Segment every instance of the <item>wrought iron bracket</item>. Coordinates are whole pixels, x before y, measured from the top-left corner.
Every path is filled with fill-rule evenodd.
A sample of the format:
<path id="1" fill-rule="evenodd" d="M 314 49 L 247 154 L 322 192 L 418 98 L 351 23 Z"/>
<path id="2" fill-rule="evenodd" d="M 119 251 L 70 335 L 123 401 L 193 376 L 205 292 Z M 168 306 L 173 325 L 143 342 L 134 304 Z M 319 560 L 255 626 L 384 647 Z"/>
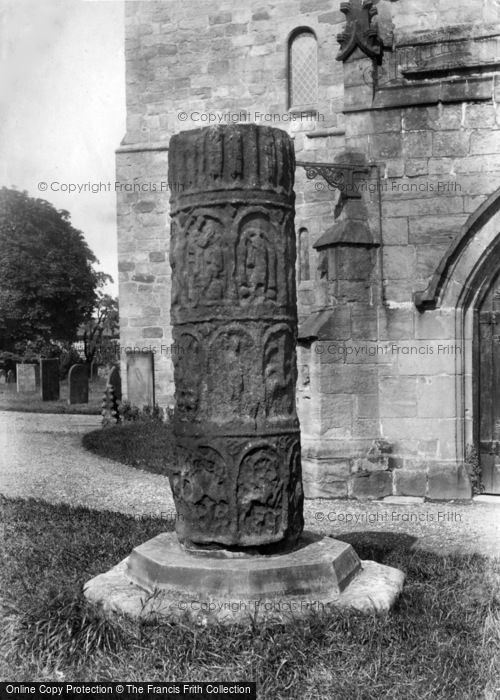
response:
<path id="1" fill-rule="evenodd" d="M 361 190 L 355 186 L 354 179 L 354 174 L 369 174 L 369 168 L 356 164 L 347 164 L 338 163 L 330 164 L 326 163 L 304 162 L 296 162 L 296 166 L 305 168 L 307 179 L 312 180 L 319 176 L 325 180 L 331 188 L 339 190 L 345 198 L 361 198 Z"/>

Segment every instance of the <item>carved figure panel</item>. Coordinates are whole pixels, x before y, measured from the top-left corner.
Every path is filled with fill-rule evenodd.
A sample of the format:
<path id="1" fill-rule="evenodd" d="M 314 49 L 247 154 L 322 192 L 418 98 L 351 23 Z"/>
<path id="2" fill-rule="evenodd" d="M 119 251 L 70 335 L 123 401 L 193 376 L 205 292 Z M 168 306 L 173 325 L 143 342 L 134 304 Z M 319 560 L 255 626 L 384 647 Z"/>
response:
<path id="1" fill-rule="evenodd" d="M 271 327 L 266 335 L 263 358 L 263 374 L 265 378 L 265 396 L 266 416 L 271 417 L 281 417 L 285 415 L 293 415 L 295 411 L 295 398 L 294 394 L 295 384 L 295 358 L 294 339 L 290 327 L 283 325 Z"/>
<path id="2" fill-rule="evenodd" d="M 226 462 L 221 454 L 211 446 L 200 445 L 192 450 L 184 448 L 178 448 L 176 468 L 170 478 L 172 491 L 178 502 L 182 504 L 179 520 L 181 531 L 190 531 L 194 523 L 195 528 L 201 532 L 211 532 L 215 535 L 227 534 L 230 526 L 230 506 L 227 495 L 228 489 L 228 474 Z"/>
<path id="3" fill-rule="evenodd" d="M 222 299 L 226 289 L 225 268 L 223 251 L 222 228 L 220 223 L 212 219 L 208 219 L 202 223 L 199 230 L 193 232 L 189 235 L 187 253 L 187 264 L 189 300 L 196 305 L 201 297 L 207 302 L 218 301 Z"/>
<path id="4" fill-rule="evenodd" d="M 209 355 L 209 372 L 206 379 L 208 395 L 218 422 L 225 423 L 244 420 L 249 418 L 254 419 L 258 411 L 258 395 L 256 388 L 258 381 L 256 374 L 256 356 L 254 338 L 242 327 L 230 326 L 217 333 L 210 344 Z"/>
<path id="5" fill-rule="evenodd" d="M 176 387 L 176 405 L 181 419 L 194 418 L 197 414 L 199 406 L 200 396 L 200 388 L 199 373 L 204 361 L 200 343 L 197 338 L 192 335 L 187 333 L 182 333 L 177 339 L 176 345 L 179 347 L 179 352 L 173 356 L 174 366 L 174 375 Z"/>
<path id="6" fill-rule="evenodd" d="M 281 508 L 283 496 L 283 483 L 280 473 L 280 460 L 277 452 L 270 447 L 259 447 L 248 453 L 241 462 L 239 470 L 237 488 L 237 497 L 239 521 L 239 528 L 242 533 L 249 534 L 259 532 L 271 536 L 276 535 L 279 531 L 281 523 Z"/>
<path id="7" fill-rule="evenodd" d="M 240 229 L 237 246 L 237 282 L 240 298 L 247 303 L 269 301 L 277 301 L 277 262 L 276 247 L 277 234 L 273 231 L 268 219 L 258 215 L 246 218 Z"/>

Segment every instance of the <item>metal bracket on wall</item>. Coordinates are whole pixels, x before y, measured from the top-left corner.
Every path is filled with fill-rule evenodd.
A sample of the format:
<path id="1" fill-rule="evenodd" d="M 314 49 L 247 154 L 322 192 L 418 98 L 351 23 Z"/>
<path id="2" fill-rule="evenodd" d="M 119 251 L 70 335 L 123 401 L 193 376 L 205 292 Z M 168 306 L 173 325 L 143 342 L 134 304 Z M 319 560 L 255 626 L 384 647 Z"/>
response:
<path id="1" fill-rule="evenodd" d="M 361 198 L 361 190 L 355 186 L 354 179 L 354 174 L 369 174 L 369 168 L 350 163 L 338 163 L 330 164 L 326 163 L 304 162 L 296 162 L 296 166 L 305 168 L 307 179 L 314 179 L 319 176 L 325 180 L 332 189 L 338 189 L 345 198 Z"/>

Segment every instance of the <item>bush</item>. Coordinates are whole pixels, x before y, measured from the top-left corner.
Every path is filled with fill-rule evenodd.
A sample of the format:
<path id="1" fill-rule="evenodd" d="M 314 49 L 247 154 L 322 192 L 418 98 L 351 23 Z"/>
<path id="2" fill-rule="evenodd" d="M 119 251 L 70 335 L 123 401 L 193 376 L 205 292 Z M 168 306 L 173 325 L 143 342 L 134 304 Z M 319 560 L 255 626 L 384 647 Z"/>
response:
<path id="1" fill-rule="evenodd" d="M 485 488 L 481 478 L 481 466 L 478 452 L 475 446 L 467 444 L 465 462 L 471 483 L 473 494 L 476 495 L 483 493 Z"/>
<path id="2" fill-rule="evenodd" d="M 146 405 L 141 409 L 137 406 L 133 405 L 128 401 L 122 401 L 119 408 L 119 414 L 121 422 L 152 421 L 166 422 L 170 417 L 169 409 L 164 409 L 157 405 L 153 406 Z"/>

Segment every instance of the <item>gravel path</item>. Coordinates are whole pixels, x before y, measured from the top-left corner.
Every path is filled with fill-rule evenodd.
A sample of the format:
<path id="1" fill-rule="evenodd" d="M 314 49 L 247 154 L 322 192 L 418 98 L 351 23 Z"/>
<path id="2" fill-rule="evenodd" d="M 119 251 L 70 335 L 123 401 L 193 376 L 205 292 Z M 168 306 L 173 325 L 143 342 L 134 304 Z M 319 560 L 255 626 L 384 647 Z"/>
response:
<path id="1" fill-rule="evenodd" d="M 175 511 L 167 477 L 141 471 L 111 460 L 98 457 L 85 450 L 81 444 L 81 435 L 100 426 L 100 416 L 33 414 L 0 411 L 0 493 L 10 497 L 34 497 L 53 503 L 66 503 L 128 514 L 173 517 Z M 490 556 L 500 556 L 500 505 L 484 503 L 433 503 L 394 505 L 386 502 L 363 502 L 321 499 L 307 502 L 305 508 L 306 528 L 327 534 L 349 537 L 360 531 L 375 542 L 403 539 L 410 545 L 442 553 L 451 551 L 484 553 Z"/>
<path id="2" fill-rule="evenodd" d="M 108 510 L 130 514 L 155 514 L 175 511 L 168 480 L 163 476 L 141 471 L 112 460 L 98 457 L 84 449 L 81 444 L 82 434 L 100 427 L 100 416 L 39 414 L 14 412 L 0 412 L 0 493 L 10 497 L 37 498 L 55 504 L 63 502 L 74 506 L 81 505 L 95 509 Z"/>

